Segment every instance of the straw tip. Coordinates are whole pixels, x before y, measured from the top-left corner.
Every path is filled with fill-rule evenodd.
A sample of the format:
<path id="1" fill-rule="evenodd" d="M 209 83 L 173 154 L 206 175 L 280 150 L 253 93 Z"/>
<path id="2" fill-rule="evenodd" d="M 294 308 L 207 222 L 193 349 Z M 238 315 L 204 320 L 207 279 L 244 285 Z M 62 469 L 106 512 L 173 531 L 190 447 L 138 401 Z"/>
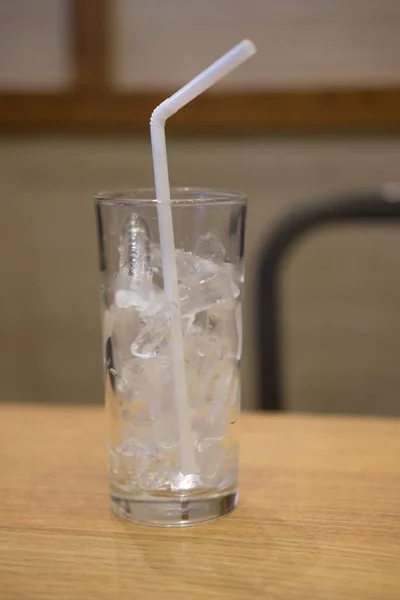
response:
<path id="1" fill-rule="evenodd" d="M 252 41 L 248 39 L 244 39 L 240 44 L 247 55 L 249 57 L 253 55 L 257 52 L 257 49 L 255 45 Z"/>

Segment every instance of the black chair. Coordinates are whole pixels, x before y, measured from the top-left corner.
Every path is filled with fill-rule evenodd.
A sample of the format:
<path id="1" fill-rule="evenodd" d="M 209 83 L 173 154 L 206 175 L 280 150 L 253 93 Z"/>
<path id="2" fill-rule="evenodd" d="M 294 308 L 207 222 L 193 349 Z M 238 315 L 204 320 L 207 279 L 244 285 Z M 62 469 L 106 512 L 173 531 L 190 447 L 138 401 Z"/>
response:
<path id="1" fill-rule="evenodd" d="M 382 192 L 363 193 L 333 197 L 299 206 L 283 217 L 268 237 L 261 251 L 258 269 L 256 301 L 258 365 L 260 400 L 260 407 L 265 410 L 280 410 L 284 408 L 283 402 L 281 372 L 281 349 L 279 281 L 281 267 L 283 259 L 294 242 L 316 227 L 338 224 L 345 222 L 363 222 L 374 223 L 391 222 L 400 220 L 400 191 L 389 195 Z"/>

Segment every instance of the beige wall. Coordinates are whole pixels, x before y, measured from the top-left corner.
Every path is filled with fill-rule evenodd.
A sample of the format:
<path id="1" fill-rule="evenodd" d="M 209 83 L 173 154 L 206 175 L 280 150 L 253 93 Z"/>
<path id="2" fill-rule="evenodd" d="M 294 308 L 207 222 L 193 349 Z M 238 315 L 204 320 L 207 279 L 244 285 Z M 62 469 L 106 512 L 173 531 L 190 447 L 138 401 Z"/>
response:
<path id="1" fill-rule="evenodd" d="M 165 1 L 151 0 L 133 2 L 129 0 L 116 0 L 113 21 L 113 72 L 118 87 L 134 89 L 163 87 L 168 89 L 180 86 L 231 46 L 244 37 L 253 39 L 258 48 L 258 53 L 246 66 L 217 85 L 225 89 L 292 87 L 313 87 L 343 85 L 377 85 L 398 83 L 400 76 L 400 3 L 396 0 L 172 0 Z"/>
<path id="2" fill-rule="evenodd" d="M 72 59 L 70 9 L 70 0 L 0 0 L 0 90 L 23 90 L 27 89 L 40 90 L 62 89 L 68 86 L 72 79 Z"/>
<path id="3" fill-rule="evenodd" d="M 2 342 L 1 397 L 10 400 L 38 400 L 68 402 L 101 401 L 100 347 L 97 260 L 92 194 L 98 190 L 152 184 L 150 147 L 148 139 L 30 139 L 0 140 L 0 179 L 2 183 L 0 258 L 2 279 L 0 305 L 0 338 Z M 379 228 L 373 231 L 363 228 L 311 235 L 289 259 L 284 277 L 285 377 L 288 406 L 297 409 L 399 410 L 400 373 L 398 366 L 400 351 L 400 231 Z M 399 139 L 273 139 L 272 138 L 169 140 L 171 183 L 241 188 L 249 192 L 247 241 L 244 382 L 243 396 L 246 407 L 256 403 L 254 328 L 254 270 L 260 242 L 277 218 L 293 204 L 329 191 L 367 187 L 398 178 Z"/>
<path id="4" fill-rule="evenodd" d="M 181 85 L 232 45 L 244 37 L 253 38 L 260 52 L 246 66 L 219 84 L 221 88 L 229 89 L 289 87 L 342 86 L 395 84 L 400 78 L 400 3 L 395 0 L 112 0 L 109 26 L 112 42 L 111 72 L 114 84 L 123 89 L 138 89 L 173 88 Z M 71 81 L 72 73 L 71 0 L 1 0 L 0 5 L 0 89 L 50 89 L 66 87 Z"/>

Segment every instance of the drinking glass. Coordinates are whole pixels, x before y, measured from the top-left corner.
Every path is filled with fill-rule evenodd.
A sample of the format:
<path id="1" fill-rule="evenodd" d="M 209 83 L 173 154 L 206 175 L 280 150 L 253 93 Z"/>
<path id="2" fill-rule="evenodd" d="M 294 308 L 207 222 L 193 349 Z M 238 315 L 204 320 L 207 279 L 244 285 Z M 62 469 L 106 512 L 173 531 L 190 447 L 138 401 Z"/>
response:
<path id="1" fill-rule="evenodd" d="M 115 513 L 128 520 L 152 525 L 179 526 L 209 521 L 229 513 L 237 504 L 238 446 L 238 420 L 240 409 L 240 364 L 242 340 L 241 300 L 244 275 L 244 238 L 246 211 L 246 196 L 239 192 L 175 187 L 171 192 L 184 354 L 184 366 L 188 396 L 190 428 L 195 467 L 191 473 L 182 472 L 180 437 L 174 397 L 174 383 L 171 359 L 170 329 L 174 306 L 169 303 L 164 292 L 162 257 L 154 189 L 144 189 L 99 193 L 95 198 L 100 260 L 103 346 L 108 436 L 109 473 L 111 504 Z"/>

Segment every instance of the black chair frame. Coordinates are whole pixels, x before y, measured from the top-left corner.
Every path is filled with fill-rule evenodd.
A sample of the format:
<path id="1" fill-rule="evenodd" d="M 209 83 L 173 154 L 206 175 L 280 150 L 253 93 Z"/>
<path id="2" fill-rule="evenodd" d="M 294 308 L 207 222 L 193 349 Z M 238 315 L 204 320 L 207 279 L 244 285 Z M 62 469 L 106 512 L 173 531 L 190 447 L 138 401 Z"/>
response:
<path id="1" fill-rule="evenodd" d="M 400 194 L 389 197 L 382 192 L 371 192 L 333 197 L 302 205 L 294 209 L 281 219 L 266 240 L 261 250 L 257 276 L 256 307 L 256 317 L 257 353 L 260 400 L 260 408 L 267 410 L 280 410 L 284 408 L 283 401 L 281 369 L 281 359 L 282 345 L 280 327 L 280 297 L 279 282 L 283 261 L 293 244 L 310 231 L 322 226 L 353 222 L 358 223 L 390 223 L 400 220 Z"/>

